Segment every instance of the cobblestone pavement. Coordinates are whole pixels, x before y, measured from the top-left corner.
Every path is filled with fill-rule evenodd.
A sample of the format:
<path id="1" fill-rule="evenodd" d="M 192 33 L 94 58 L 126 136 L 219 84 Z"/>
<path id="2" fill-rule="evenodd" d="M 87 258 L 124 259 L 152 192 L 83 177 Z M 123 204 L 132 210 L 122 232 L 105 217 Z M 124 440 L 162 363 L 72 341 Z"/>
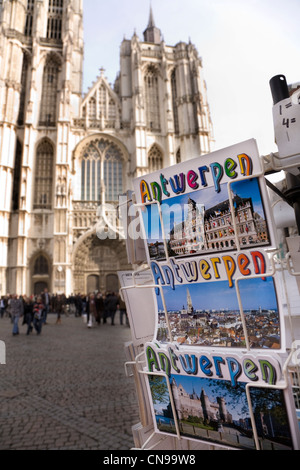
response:
<path id="1" fill-rule="evenodd" d="M 8 317 L 0 319 L 0 340 L 4 341 L 6 346 L 6 365 L 0 365 L 0 450 L 128 450 L 134 445 L 131 430 L 131 426 L 139 422 L 138 407 L 133 379 L 126 377 L 124 364 L 126 360 L 124 352 L 124 344 L 132 339 L 129 327 L 116 323 L 115 327 L 108 323 L 88 329 L 80 317 L 62 317 L 62 324 L 55 324 L 56 314 L 50 314 L 40 336 L 33 332 L 27 337 L 21 318 L 19 323 L 20 335 L 12 336 L 12 325 Z"/>

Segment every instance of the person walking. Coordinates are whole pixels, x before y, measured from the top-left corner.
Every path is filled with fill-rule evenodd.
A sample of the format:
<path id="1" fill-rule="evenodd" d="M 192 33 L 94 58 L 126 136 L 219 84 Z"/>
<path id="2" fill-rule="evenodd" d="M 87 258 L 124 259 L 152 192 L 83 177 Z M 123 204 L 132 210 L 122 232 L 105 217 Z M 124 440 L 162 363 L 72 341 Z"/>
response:
<path id="1" fill-rule="evenodd" d="M 12 333 L 14 336 L 19 334 L 19 325 L 18 325 L 20 317 L 23 315 L 23 301 L 15 295 L 13 295 L 10 301 L 11 320 L 12 320 L 13 325 L 13 329 Z"/>
<path id="2" fill-rule="evenodd" d="M 120 294 L 118 298 L 118 303 L 117 308 L 119 309 L 120 315 L 120 324 L 123 325 L 123 317 L 125 318 L 125 322 L 127 326 L 128 324 L 128 320 L 126 308 L 126 305 L 124 301 L 121 297 Z"/>
<path id="3" fill-rule="evenodd" d="M 101 293 L 98 293 L 95 300 L 96 304 L 96 308 L 97 316 L 96 321 L 100 326 L 101 320 L 103 318 L 104 308 L 104 302 L 103 297 Z"/>
<path id="4" fill-rule="evenodd" d="M 39 296 L 33 308 L 33 316 L 34 314 L 33 323 L 34 327 L 38 335 L 41 334 L 44 315 L 44 311 L 45 307 L 43 303 L 42 304 L 42 300 L 41 296 Z"/>
<path id="5" fill-rule="evenodd" d="M 1 318 L 3 318 L 5 310 L 5 303 L 4 298 L 2 295 L 0 302 L 0 314 Z"/>
<path id="6" fill-rule="evenodd" d="M 24 324 L 28 325 L 27 326 L 27 330 L 26 334 L 28 335 L 32 332 L 33 328 L 32 321 L 33 323 L 33 303 L 29 297 L 25 297 L 24 300 Z"/>
<path id="7" fill-rule="evenodd" d="M 47 288 L 45 288 L 44 291 L 41 296 L 41 299 L 43 303 L 44 307 L 43 317 L 42 320 L 44 324 L 47 324 L 47 316 L 50 310 L 50 304 L 51 298 L 50 300 L 50 295 Z"/>
<path id="8" fill-rule="evenodd" d="M 60 295 L 59 294 L 56 298 L 54 306 L 55 310 L 57 314 L 57 317 L 56 324 L 61 324 L 61 316 L 64 311 L 64 300 L 62 296 Z"/>
<path id="9" fill-rule="evenodd" d="M 92 327 L 93 323 L 93 319 L 96 319 L 97 315 L 96 304 L 95 299 L 95 295 L 93 294 L 91 294 L 89 300 L 89 317 L 87 326 L 90 328 Z"/>
<path id="10" fill-rule="evenodd" d="M 117 308 L 118 303 L 118 299 L 115 293 L 113 292 L 108 295 L 108 304 L 107 309 L 108 307 L 108 313 L 111 318 L 111 325 L 115 325 L 114 320 L 115 315 Z"/>

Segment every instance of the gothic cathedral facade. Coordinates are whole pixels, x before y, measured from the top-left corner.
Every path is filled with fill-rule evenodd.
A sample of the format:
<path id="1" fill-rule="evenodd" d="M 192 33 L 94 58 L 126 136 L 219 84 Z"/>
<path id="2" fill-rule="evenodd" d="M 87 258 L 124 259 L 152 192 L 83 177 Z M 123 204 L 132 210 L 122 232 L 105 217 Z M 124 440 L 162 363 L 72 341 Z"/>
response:
<path id="1" fill-rule="evenodd" d="M 96 233 L 97 209 L 101 203 L 117 204 L 119 195 L 132 188 L 132 180 L 137 176 L 210 152 L 213 138 L 206 88 L 202 71 L 202 62 L 194 45 L 181 42 L 174 46 L 166 45 L 150 11 L 149 23 L 144 32 L 143 41 L 134 33 L 131 39 L 124 39 L 120 48 L 120 70 L 113 86 L 109 84 L 102 70 L 96 81 L 86 94 L 82 95 L 82 79 L 84 50 L 83 33 L 83 0 L 0 0 L 1 17 L 0 54 L 0 294 L 38 294 L 46 287 L 53 293 L 87 293 L 94 290 L 117 290 L 117 270 L 129 268 L 124 241 L 117 239 L 100 240 Z"/>

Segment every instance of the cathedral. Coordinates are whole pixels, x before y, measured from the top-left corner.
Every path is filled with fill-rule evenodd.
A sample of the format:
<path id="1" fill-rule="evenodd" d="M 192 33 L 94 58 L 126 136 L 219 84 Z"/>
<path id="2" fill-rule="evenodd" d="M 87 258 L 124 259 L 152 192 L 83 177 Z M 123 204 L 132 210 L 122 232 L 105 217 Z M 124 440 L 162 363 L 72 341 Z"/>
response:
<path id="1" fill-rule="evenodd" d="M 121 42 L 119 68 L 114 85 L 109 84 L 102 70 L 87 94 L 82 94 L 82 82 L 84 50 L 83 27 L 83 0 L 0 0 L 0 255 L 0 295 L 11 294 L 25 295 L 38 294 L 46 288 L 53 293 L 84 293 L 119 289 L 117 271 L 129 268 L 125 242 L 122 238 L 102 239 L 97 236 L 99 207 L 118 206 L 119 196 L 132 189 L 132 182 L 135 177 L 210 152 L 213 140 L 212 127 L 201 59 L 193 43 L 179 42 L 173 46 L 165 44 L 161 31 L 156 25 L 151 7 L 148 22 L 146 17 L 142 40 L 136 33 Z"/>

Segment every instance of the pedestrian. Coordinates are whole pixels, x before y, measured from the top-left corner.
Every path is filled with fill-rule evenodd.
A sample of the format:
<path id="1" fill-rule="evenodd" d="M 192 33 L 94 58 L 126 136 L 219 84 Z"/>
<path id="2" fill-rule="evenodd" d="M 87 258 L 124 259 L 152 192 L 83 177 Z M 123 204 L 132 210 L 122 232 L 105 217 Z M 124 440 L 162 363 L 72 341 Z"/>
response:
<path id="1" fill-rule="evenodd" d="M 33 316 L 34 314 L 33 320 L 33 324 L 36 331 L 38 335 L 41 334 L 44 315 L 44 311 L 45 307 L 43 303 L 42 304 L 42 300 L 41 296 L 38 296 L 33 308 Z"/>
<path id="2" fill-rule="evenodd" d="M 43 303 L 44 307 L 43 318 L 42 320 L 44 324 L 47 324 L 47 316 L 50 310 L 50 304 L 51 302 L 50 295 L 47 288 L 45 288 L 44 291 L 41 296 L 41 299 Z"/>
<path id="3" fill-rule="evenodd" d="M 108 303 L 107 307 L 108 309 L 108 313 L 111 318 L 111 325 L 114 325 L 114 319 L 117 308 L 118 303 L 118 299 L 115 293 L 113 292 L 108 295 Z"/>
<path id="4" fill-rule="evenodd" d="M 103 297 L 101 293 L 98 293 L 95 300 L 96 304 L 97 320 L 96 320 L 98 324 L 100 324 L 103 317 L 104 309 L 104 304 Z"/>
<path id="5" fill-rule="evenodd" d="M 2 319 L 5 311 L 5 305 L 4 298 L 2 295 L 0 302 L 0 315 Z"/>
<path id="6" fill-rule="evenodd" d="M 27 330 L 26 334 L 28 335 L 32 332 L 33 328 L 33 324 L 32 326 L 33 320 L 33 304 L 32 300 L 28 297 L 25 297 L 24 300 L 24 324 L 28 325 L 27 326 Z"/>
<path id="7" fill-rule="evenodd" d="M 96 321 L 97 315 L 96 304 L 95 299 L 95 295 L 93 294 L 91 294 L 89 300 L 89 314 L 88 323 L 87 325 L 89 328 L 92 327 L 93 323 L 93 319 L 95 319 Z"/>
<path id="8" fill-rule="evenodd" d="M 123 325 L 123 317 L 125 317 L 125 321 L 127 326 L 128 324 L 128 320 L 127 316 L 126 305 L 124 301 L 121 297 L 120 294 L 118 298 L 118 303 L 117 308 L 119 309 L 120 315 L 120 324 Z"/>
<path id="9" fill-rule="evenodd" d="M 109 315 L 108 306 L 109 301 L 108 297 L 108 293 L 106 292 L 104 296 L 103 294 L 103 302 L 104 306 L 103 319 L 103 323 L 105 324 Z"/>
<path id="10" fill-rule="evenodd" d="M 57 314 L 57 317 L 56 324 L 61 324 L 61 315 L 64 311 L 64 300 L 62 296 L 61 295 L 57 295 L 54 306 L 55 310 Z"/>
<path id="11" fill-rule="evenodd" d="M 16 296 L 18 295 L 13 295 L 10 301 L 10 306 L 11 318 L 13 325 L 13 331 L 12 333 L 14 336 L 19 334 L 19 327 L 18 323 L 20 318 L 23 314 L 23 303 L 21 299 Z"/>

